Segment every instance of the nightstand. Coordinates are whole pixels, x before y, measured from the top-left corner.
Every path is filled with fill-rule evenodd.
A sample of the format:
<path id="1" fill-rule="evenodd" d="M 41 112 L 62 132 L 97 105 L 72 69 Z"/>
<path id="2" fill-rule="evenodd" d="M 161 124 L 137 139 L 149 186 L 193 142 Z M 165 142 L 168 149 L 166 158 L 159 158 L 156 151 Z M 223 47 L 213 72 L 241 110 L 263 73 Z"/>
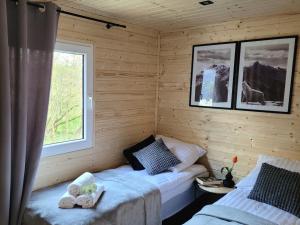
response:
<path id="1" fill-rule="evenodd" d="M 221 198 L 226 194 L 235 189 L 233 188 L 229 188 L 225 187 L 222 185 L 209 186 L 207 185 L 202 185 L 195 180 L 196 198 L 199 198 L 201 201 L 201 196 L 205 196 L 206 198 L 206 204 L 212 204 Z"/>
<path id="2" fill-rule="evenodd" d="M 225 194 L 220 193 L 216 193 L 205 190 L 199 187 L 197 182 L 195 180 L 194 185 L 195 197 L 195 201 L 171 217 L 165 220 L 164 220 L 162 225 L 180 225 L 191 219 L 193 215 L 200 211 L 203 207 L 207 205 L 212 204 L 224 196 Z"/>
<path id="3" fill-rule="evenodd" d="M 208 186 L 202 185 L 196 182 L 197 187 L 202 190 L 206 192 L 212 193 L 215 194 L 219 194 L 224 195 L 228 193 L 233 190 L 235 189 L 233 188 L 229 188 L 222 186 Z"/>
<path id="4" fill-rule="evenodd" d="M 212 204 L 221 198 L 227 193 L 234 189 L 233 188 L 217 187 L 214 188 L 201 185 L 195 180 L 194 185 L 195 197 L 195 201 L 171 217 L 163 221 L 163 225 L 179 225 L 184 223 L 190 219 L 193 215 L 199 211 L 205 206 L 211 204 Z"/>
<path id="5" fill-rule="evenodd" d="M 201 205 L 204 206 L 210 204 L 212 204 L 224 196 L 226 193 L 217 192 L 219 193 L 214 192 L 210 192 L 212 191 L 202 189 L 196 181 L 195 180 L 194 186 L 195 184 L 195 199 L 197 199 L 197 201 L 201 201 L 202 202 Z"/>

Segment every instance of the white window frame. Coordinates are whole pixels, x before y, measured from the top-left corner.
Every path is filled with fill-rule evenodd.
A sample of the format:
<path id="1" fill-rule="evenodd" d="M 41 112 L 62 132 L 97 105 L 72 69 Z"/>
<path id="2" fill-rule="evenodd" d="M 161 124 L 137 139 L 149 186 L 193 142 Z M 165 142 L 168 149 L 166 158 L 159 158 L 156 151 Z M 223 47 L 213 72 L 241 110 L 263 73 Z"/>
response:
<path id="1" fill-rule="evenodd" d="M 83 139 L 65 142 L 52 144 L 43 146 L 42 157 L 47 157 L 70 152 L 82 150 L 89 150 L 94 144 L 94 121 L 93 98 L 93 76 L 94 72 L 93 65 L 93 45 L 71 42 L 57 41 L 55 46 L 55 50 L 62 52 L 71 53 L 78 53 L 84 55 L 84 60 L 83 83 L 83 116 L 84 126 Z"/>

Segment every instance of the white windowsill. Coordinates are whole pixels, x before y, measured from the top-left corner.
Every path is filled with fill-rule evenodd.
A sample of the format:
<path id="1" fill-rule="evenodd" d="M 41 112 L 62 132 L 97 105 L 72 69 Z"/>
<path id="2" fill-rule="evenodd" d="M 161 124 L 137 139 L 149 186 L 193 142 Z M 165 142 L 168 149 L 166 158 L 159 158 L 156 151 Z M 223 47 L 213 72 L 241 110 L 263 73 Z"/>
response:
<path id="1" fill-rule="evenodd" d="M 43 148 L 41 157 L 43 158 L 71 152 L 83 150 L 88 150 L 88 149 L 93 147 L 92 143 L 90 143 L 86 140 L 82 139 L 81 140 L 77 140 L 73 141 L 60 143 L 49 145 L 44 146 Z"/>

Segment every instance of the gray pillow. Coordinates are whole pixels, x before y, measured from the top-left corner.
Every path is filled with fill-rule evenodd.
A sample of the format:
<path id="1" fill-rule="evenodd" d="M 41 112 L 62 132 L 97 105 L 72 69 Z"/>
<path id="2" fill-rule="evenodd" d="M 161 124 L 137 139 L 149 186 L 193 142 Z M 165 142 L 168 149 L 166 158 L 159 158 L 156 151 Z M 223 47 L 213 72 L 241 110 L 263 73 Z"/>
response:
<path id="1" fill-rule="evenodd" d="M 159 139 L 146 147 L 134 153 L 133 154 L 145 168 L 148 174 L 153 175 L 160 173 L 167 170 L 171 167 L 175 166 L 181 162 L 166 146 L 161 139 Z"/>
<path id="2" fill-rule="evenodd" d="M 250 193 L 248 198 L 271 205 L 288 212 L 300 218 L 300 173 L 290 171 L 270 165 L 266 163 L 263 163 L 254 187 Z"/>

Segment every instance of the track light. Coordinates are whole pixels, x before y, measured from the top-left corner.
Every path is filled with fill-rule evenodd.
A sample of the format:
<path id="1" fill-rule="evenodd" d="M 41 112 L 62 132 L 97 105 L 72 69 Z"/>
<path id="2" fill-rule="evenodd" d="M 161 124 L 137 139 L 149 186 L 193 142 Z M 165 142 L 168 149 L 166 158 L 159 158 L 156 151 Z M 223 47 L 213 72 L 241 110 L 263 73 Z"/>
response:
<path id="1" fill-rule="evenodd" d="M 199 4 L 206 6 L 214 3 L 214 2 L 210 0 L 206 0 L 204 1 L 200 1 Z"/>

